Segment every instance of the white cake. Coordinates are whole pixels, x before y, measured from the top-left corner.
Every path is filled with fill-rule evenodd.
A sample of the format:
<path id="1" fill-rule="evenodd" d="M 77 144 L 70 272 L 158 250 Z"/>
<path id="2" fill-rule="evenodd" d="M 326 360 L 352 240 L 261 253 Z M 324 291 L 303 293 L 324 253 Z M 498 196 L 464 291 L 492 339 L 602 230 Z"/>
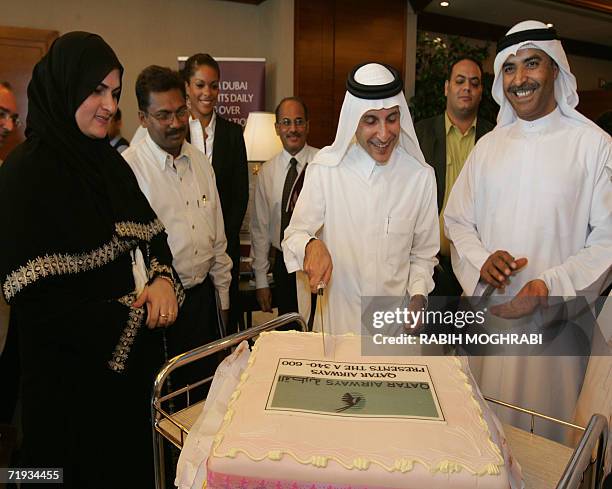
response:
<path id="1" fill-rule="evenodd" d="M 315 333 L 274 332 L 262 334 L 256 343 L 247 368 L 230 402 L 228 411 L 214 442 L 208 461 L 208 489 L 236 488 L 245 489 L 344 489 L 447 488 L 504 488 L 520 486 L 520 468 L 510 457 L 498 424 L 472 383 L 465 360 L 454 357 L 361 357 L 360 337 L 354 336 L 336 337 L 333 359 L 324 359 L 320 334 Z M 309 379 L 298 372 L 309 372 Z M 381 403 L 383 393 L 389 401 Z M 334 395 L 345 392 L 335 401 Z"/>

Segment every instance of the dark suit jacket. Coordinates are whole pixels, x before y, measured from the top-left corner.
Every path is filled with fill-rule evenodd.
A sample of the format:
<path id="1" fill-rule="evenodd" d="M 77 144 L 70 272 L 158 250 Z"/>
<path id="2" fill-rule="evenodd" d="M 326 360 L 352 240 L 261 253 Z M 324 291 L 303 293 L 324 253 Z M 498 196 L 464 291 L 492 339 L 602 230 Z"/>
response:
<path id="1" fill-rule="evenodd" d="M 213 152 L 212 165 L 215 172 L 216 182 L 221 204 L 226 237 L 228 243 L 227 252 L 233 262 L 233 276 L 237 272 L 239 265 L 240 250 L 239 233 L 247 207 L 249 197 L 248 178 L 248 165 L 242 127 L 217 115 L 213 146 Z"/>
<path id="2" fill-rule="evenodd" d="M 426 162 L 434 168 L 436 177 L 437 187 L 438 213 L 440 212 L 444 201 L 446 170 L 446 145 L 445 122 L 445 113 L 420 121 L 415 124 L 415 129 L 420 146 L 425 158 Z M 475 138 L 476 141 L 485 134 L 493 129 L 494 125 L 478 116 L 476 125 Z"/>

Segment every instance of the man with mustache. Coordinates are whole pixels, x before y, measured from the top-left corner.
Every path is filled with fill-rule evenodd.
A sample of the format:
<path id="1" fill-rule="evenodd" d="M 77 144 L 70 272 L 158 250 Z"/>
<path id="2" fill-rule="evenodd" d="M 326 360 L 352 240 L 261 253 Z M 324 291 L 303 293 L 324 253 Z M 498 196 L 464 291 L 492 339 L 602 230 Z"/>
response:
<path id="1" fill-rule="evenodd" d="M 467 295 L 480 295 L 488 288 L 496 295 L 516 296 L 512 301 L 495 309 L 495 314 L 507 318 L 527 318 L 540 305 L 546 305 L 548 296 L 597 296 L 609 282 L 612 259 L 612 142 L 609 136 L 575 109 L 578 102 L 576 80 L 570 69 L 564 50 L 554 30 L 537 21 L 525 21 L 514 26 L 498 44 L 492 94 L 500 106 L 496 127 L 476 144 L 452 190 L 444 215 L 446 235 L 452 243 L 451 252 L 454 271 Z M 578 357 L 486 357 L 483 364 L 481 386 L 484 394 L 527 407 L 561 419 L 571 418 L 583 373 Z M 552 374 L 563 376 L 562 388 L 541 388 L 555 385 Z M 552 427 L 548 434 L 555 435 Z"/>
<path id="2" fill-rule="evenodd" d="M 334 333 L 361 332 L 361 303 L 364 296 L 392 296 L 409 298 L 410 306 L 417 309 L 425 305 L 426 297 L 433 288 L 432 274 L 439 246 L 435 176 L 432 168 L 426 164 L 418 145 L 407 104 L 402 91 L 403 84 L 398 72 L 391 67 L 376 62 L 356 66 L 349 75 L 335 142 L 318 153 L 306 171 L 304 185 L 283 241 L 284 257 L 288 272 L 303 270 L 308 274 L 311 291 L 315 292 L 321 283 L 327 288 L 320 305 L 325 327 Z M 320 327 L 318 311 L 315 318 L 315 328 Z"/>
<path id="3" fill-rule="evenodd" d="M 434 271 L 435 287 L 431 295 L 444 296 L 461 296 L 462 289 L 452 271 L 449 243 L 444 234 L 444 224 L 443 213 L 451 190 L 470 152 L 480 137 L 492 130 L 494 125 L 481 117 L 477 117 L 483 91 L 482 70 L 481 64 L 471 58 L 462 58 L 451 62 L 444 88 L 446 100 L 446 109 L 444 113 L 415 123 L 415 129 L 421 149 L 427 162 L 432 165 L 436 173 L 437 198 L 440 221 L 440 243 L 439 264 Z"/>
<path id="4" fill-rule="evenodd" d="M 178 73 L 165 67 L 149 66 L 140 73 L 135 84 L 141 124 L 147 129 L 147 135 L 122 153 L 134 172 L 140 187 L 166 228 L 169 245 L 173 255 L 173 264 L 185 289 L 185 300 L 174 324 L 166 330 L 168 357 L 172 357 L 220 337 L 216 314 L 215 289 L 217 290 L 223 315 L 226 321 L 229 307 L 229 289 L 232 263 L 226 252 L 226 240 L 221 209 L 212 167 L 206 156 L 185 140 L 189 119 L 184 82 Z M 177 388 L 201 379 L 209 373 L 210 366 L 202 372 L 178 370 L 174 377 Z"/>
<path id="5" fill-rule="evenodd" d="M 293 210 L 292 189 L 299 195 L 299 186 L 304 177 L 305 168 L 319 150 L 308 145 L 309 120 L 307 107 L 299 97 L 288 97 L 281 100 L 275 111 L 276 119 L 275 128 L 284 149 L 277 155 L 263 165 L 258 175 L 251 218 L 252 254 L 254 259 L 253 266 L 256 282 L 256 296 L 262 311 L 272 311 L 272 296 L 267 278 L 270 266 L 269 259 L 270 248 L 274 247 L 275 255 L 273 274 L 275 285 L 275 294 L 279 314 L 299 311 L 308 321 L 310 310 L 310 290 L 306 276 L 302 273 L 288 273 L 284 262 L 281 245 L 285 229 L 288 224 Z"/>

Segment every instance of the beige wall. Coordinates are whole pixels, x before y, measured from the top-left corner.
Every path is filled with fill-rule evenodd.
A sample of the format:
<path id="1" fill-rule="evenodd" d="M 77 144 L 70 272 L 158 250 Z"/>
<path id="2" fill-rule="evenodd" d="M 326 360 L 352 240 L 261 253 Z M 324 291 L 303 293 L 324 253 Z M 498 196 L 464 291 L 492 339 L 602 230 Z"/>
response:
<path id="1" fill-rule="evenodd" d="M 74 30 L 84 30 L 99 33 L 115 50 L 125 69 L 123 94 L 120 105 L 123 113 L 124 135 L 129 139 L 138 125 L 134 83 L 140 70 L 151 63 L 176 67 L 176 56 L 204 52 L 221 57 L 267 57 L 267 110 L 273 109 L 277 96 L 291 94 L 293 86 L 293 0 L 267 0 L 259 6 L 216 0 L 54 0 L 0 0 L 1 22 L 5 26 L 27 27 L 58 30 L 59 34 Z"/>

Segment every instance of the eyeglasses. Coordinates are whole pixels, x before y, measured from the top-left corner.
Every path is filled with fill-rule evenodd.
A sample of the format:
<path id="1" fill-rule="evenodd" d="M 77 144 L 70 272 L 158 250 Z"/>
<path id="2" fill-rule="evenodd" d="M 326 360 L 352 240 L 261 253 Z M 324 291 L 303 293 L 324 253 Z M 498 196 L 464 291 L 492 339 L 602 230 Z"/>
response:
<path id="1" fill-rule="evenodd" d="M 305 125 L 307 121 L 302 118 L 291 119 L 287 118 L 284 118 L 279 121 L 275 123 L 286 128 L 288 128 L 294 125 L 297 127 L 302 127 Z"/>
<path id="2" fill-rule="evenodd" d="M 20 127 L 22 123 L 20 118 L 18 114 L 14 113 L 11 112 L 5 109 L 0 108 L 0 121 L 5 121 L 12 120 L 14 126 L 16 127 Z"/>
<path id="3" fill-rule="evenodd" d="M 175 116 L 179 120 L 184 119 L 189 114 L 189 110 L 186 106 L 181 108 L 175 112 L 167 111 L 160 111 L 153 113 L 145 112 L 160 122 L 167 124 L 171 123 L 171 122 Z"/>

